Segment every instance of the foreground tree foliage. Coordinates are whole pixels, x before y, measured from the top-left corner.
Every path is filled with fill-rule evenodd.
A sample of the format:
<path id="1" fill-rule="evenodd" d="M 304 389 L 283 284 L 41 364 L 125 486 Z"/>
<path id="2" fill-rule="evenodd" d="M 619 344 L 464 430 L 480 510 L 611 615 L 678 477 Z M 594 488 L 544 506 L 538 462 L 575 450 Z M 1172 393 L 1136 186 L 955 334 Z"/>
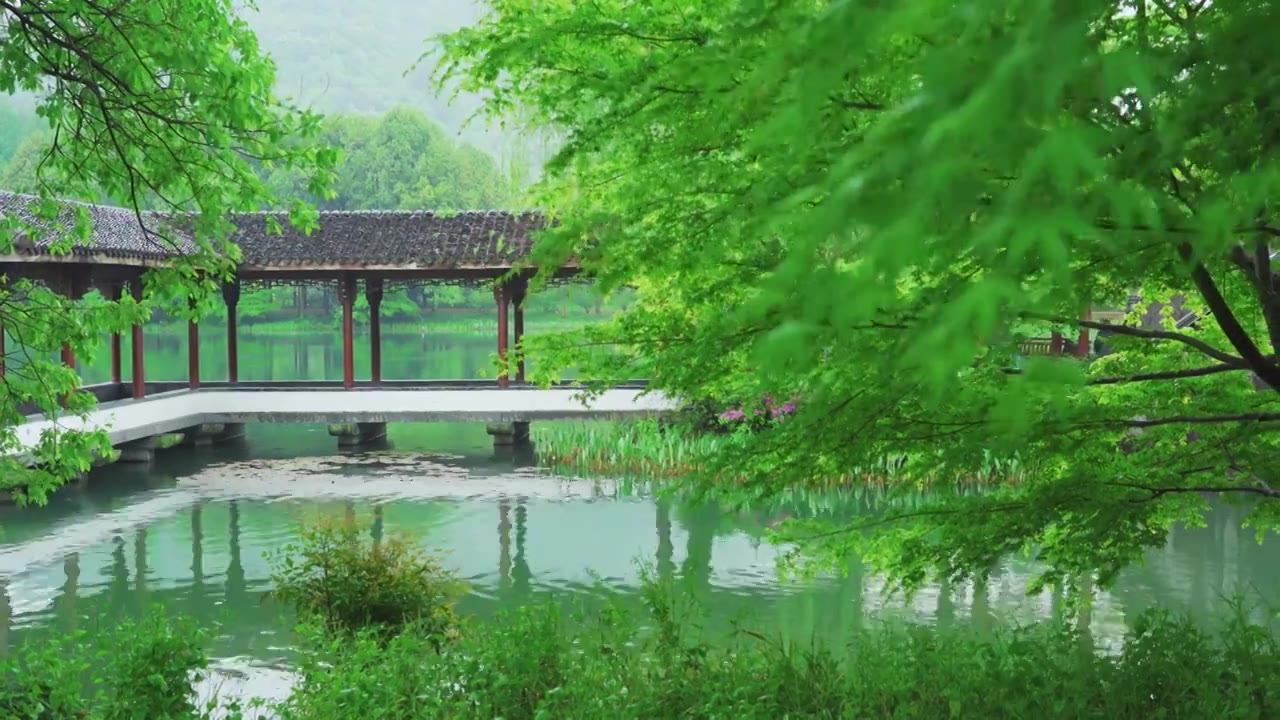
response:
<path id="1" fill-rule="evenodd" d="M 163 302 L 186 310 L 192 301 L 204 302 L 233 263 L 237 252 L 225 242 L 229 211 L 254 210 L 274 199 L 256 171 L 262 164 L 301 168 L 314 195 L 325 195 L 337 153 L 313 141 L 320 127 L 317 116 L 291 108 L 273 95 L 274 65 L 259 49 L 254 35 L 225 0 L 148 0 L 126 3 L 102 3 L 91 0 L 0 0 L 0 92 L 30 91 L 40 95 L 37 113 L 51 133 L 35 171 L 40 198 L 23 210 L 30 218 L 0 217 L 0 254 L 10 254 L 16 241 L 52 241 L 55 253 L 66 253 L 91 230 L 86 210 L 58 204 L 53 198 L 99 198 L 137 210 L 146 207 L 183 212 L 182 235 L 194 241 L 199 249 L 172 267 L 148 273 L 144 302 L 108 302 L 97 296 L 73 301 L 62 288 L 34 283 L 10 269 L 0 290 L 0 323 L 27 357 L 5 357 L 8 371 L 0 388 L 0 489 L 16 489 L 20 500 L 42 501 L 49 489 L 111 449 L 102 433 L 47 433 L 33 455 L 39 469 L 29 472 L 13 432 L 26 404 L 54 413 L 67 393 L 66 412 L 83 411 L 93 400 L 75 392 L 75 373 L 48 360 L 66 343 L 82 357 L 110 331 L 121 331 Z M 181 248 L 177 228 L 139 213 L 138 221 L 157 248 Z M 315 214 L 300 200 L 291 206 L 291 220 L 306 228 Z"/>
<path id="2" fill-rule="evenodd" d="M 539 247 L 540 263 L 577 255 L 607 289 L 634 283 L 644 292 L 632 311 L 584 337 L 543 338 L 541 369 L 575 366 L 598 380 L 649 376 L 654 387 L 690 400 L 757 403 L 765 396 L 794 399 L 797 411 L 767 430 L 736 435 L 709 468 L 718 488 L 755 497 L 790 487 L 861 481 L 887 458 L 906 457 L 892 484 L 909 490 L 923 477 L 973 477 L 1017 461 L 1022 479 L 983 494 L 845 527 L 790 525 L 819 558 L 856 550 L 910 588 L 934 574 L 956 578 L 981 571 L 1008 552 L 1030 551 L 1046 562 L 1045 580 L 1057 583 L 1099 569 L 1102 582 L 1164 540 L 1172 523 L 1198 524 L 1213 499 L 1256 501 L 1249 523 L 1263 535 L 1280 520 L 1276 391 L 1280 384 L 1280 285 L 1270 252 L 1280 224 L 1276 217 L 1279 62 L 1263 38 L 1280 26 L 1280 6 L 1259 0 L 1224 3 L 1184 0 L 1022 0 L 982 3 L 799 0 L 551 3 L 496 0 L 486 21 L 443 38 L 443 78 L 488 94 L 487 112 L 500 116 L 515 108 L 563 131 L 566 141 L 540 188 L 562 222 Z M 1067 357 L 1014 361 L 1019 337 L 1098 325 L 1077 319 L 1088 305 L 1123 307 L 1131 291 L 1152 302 L 1181 296 L 1197 323 L 1142 328 L 1135 314 L 1114 330 L 1114 354 L 1087 364 Z"/>

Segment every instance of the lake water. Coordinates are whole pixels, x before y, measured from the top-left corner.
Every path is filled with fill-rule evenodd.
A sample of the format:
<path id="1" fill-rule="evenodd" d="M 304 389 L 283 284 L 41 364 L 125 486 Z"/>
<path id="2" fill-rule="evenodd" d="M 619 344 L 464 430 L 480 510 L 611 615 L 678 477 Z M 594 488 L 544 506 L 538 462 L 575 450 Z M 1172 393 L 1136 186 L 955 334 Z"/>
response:
<path id="1" fill-rule="evenodd" d="M 763 539 L 770 516 L 653 499 L 610 479 L 565 479 L 509 456 L 496 456 L 482 425 L 391 425 L 392 450 L 341 456 L 323 426 L 250 426 L 246 443 L 211 449 L 166 450 L 150 468 L 120 465 L 95 470 L 86 488 L 63 491 L 45 508 L 0 508 L 0 653 L 9 652 L 33 632 L 62 632 L 107 623 L 155 604 L 220 626 L 213 650 L 223 680 L 235 692 L 279 697 L 287 689 L 292 623 L 282 609 L 265 600 L 271 566 L 264 555 L 289 544 L 304 521 L 319 514 L 353 515 L 380 533 L 411 532 L 439 551 L 470 585 L 461 611 L 480 617 L 533 598 L 590 599 L 608 593 L 634 598 L 643 561 L 701 597 L 720 628 L 733 618 L 794 640 L 837 639 L 854 627 L 897 618 L 941 624 L 1027 622 L 1050 616 L 1059 600 L 1049 594 L 1029 598 L 1024 591 L 1034 564 L 1014 557 L 999 565 L 988 584 L 928 588 L 908 601 L 884 593 L 881 579 L 852 561 L 846 573 L 800 583 L 778 581 L 777 551 Z M 1155 605 L 1189 613 L 1210 622 L 1223 612 L 1223 598 L 1239 590 L 1268 605 L 1280 599 L 1280 575 L 1274 554 L 1239 525 L 1245 511 L 1227 506 L 1214 512 L 1206 529 L 1179 529 L 1143 565 L 1126 570 L 1115 587 L 1098 595 L 1089 620 L 1095 639 L 1111 643 L 1139 612 Z M 333 378 L 340 372 L 336 336 L 270 336 L 241 342 L 245 379 Z M 392 334 L 384 352 L 389 377 L 479 377 L 490 364 L 491 343 L 485 338 L 432 340 Z M 161 336 L 147 341 L 151 368 L 185 368 L 185 342 Z M 212 361 L 206 378 L 220 378 Z"/>

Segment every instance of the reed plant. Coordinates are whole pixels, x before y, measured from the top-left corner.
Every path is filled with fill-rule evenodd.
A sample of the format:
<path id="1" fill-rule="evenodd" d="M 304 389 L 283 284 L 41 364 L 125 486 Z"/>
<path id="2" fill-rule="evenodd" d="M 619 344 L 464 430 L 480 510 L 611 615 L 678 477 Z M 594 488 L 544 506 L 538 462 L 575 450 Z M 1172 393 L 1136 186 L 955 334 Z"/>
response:
<path id="1" fill-rule="evenodd" d="M 662 425 L 655 419 L 630 422 L 542 423 L 534 426 L 533 439 L 541 463 L 562 472 L 579 475 L 610 474 L 658 478 L 684 475 L 700 468 L 706 454 L 716 450 L 722 441 L 721 436 L 691 431 L 679 425 Z"/>

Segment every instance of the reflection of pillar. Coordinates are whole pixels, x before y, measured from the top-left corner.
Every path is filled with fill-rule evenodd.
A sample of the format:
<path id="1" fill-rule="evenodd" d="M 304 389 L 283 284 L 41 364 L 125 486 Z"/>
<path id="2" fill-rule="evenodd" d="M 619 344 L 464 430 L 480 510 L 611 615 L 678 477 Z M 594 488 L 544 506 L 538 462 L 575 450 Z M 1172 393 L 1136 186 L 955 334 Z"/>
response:
<path id="1" fill-rule="evenodd" d="M 511 536 L 510 503 L 509 499 L 503 498 L 498 502 L 499 514 L 499 587 L 504 589 L 510 586 L 511 580 Z"/>
<path id="2" fill-rule="evenodd" d="M 147 529 L 139 528 L 135 533 L 135 557 L 136 589 L 143 605 L 145 605 L 147 570 L 147 547 L 146 543 Z"/>
<path id="3" fill-rule="evenodd" d="M 379 546 L 383 538 L 384 530 L 384 510 L 383 505 L 379 504 L 374 506 L 373 511 L 374 519 L 371 531 L 372 540 L 375 547 Z"/>
<path id="4" fill-rule="evenodd" d="M 1093 608 L 1095 600 L 1095 590 L 1092 576 L 1086 575 L 1079 579 L 1079 605 L 1077 617 L 1077 631 L 1084 641 L 1081 648 L 1082 652 L 1091 651 L 1093 646 L 1092 637 L 1092 624 Z"/>
<path id="5" fill-rule="evenodd" d="M 1222 524 L 1221 558 L 1222 578 L 1221 592 L 1223 598 L 1231 598 L 1240 590 L 1238 569 L 1239 561 L 1239 535 L 1244 525 L 1235 518 L 1228 516 Z M 1226 507 L 1218 507 L 1215 514 L 1228 515 Z"/>
<path id="6" fill-rule="evenodd" d="M 199 610 L 203 605 L 204 586 L 202 539 L 203 541 L 202 520 L 203 501 L 197 501 L 191 511 L 191 540 L 192 602 L 193 606 Z"/>
<path id="7" fill-rule="evenodd" d="M 125 608 L 128 597 L 129 579 L 128 568 L 125 553 L 125 539 L 120 535 L 115 535 L 113 539 L 112 561 L 110 569 L 111 583 L 111 600 L 109 604 L 117 613 Z"/>
<path id="8" fill-rule="evenodd" d="M 366 296 L 369 307 L 370 327 L 370 346 L 371 380 L 376 383 L 381 382 L 382 378 L 380 317 L 380 308 L 384 295 L 384 284 L 381 278 L 372 278 L 365 281 Z"/>
<path id="9" fill-rule="evenodd" d="M 948 627 L 954 619 L 955 609 L 952 584 L 949 578 L 943 577 L 938 584 L 938 599 L 935 614 L 935 623 L 940 628 Z"/>
<path id="10" fill-rule="evenodd" d="M 228 606 L 234 607 L 234 601 L 239 599 L 245 591 L 245 576 L 241 558 L 240 531 L 240 514 L 237 500 L 230 500 L 229 505 L 229 518 L 230 522 L 229 537 L 229 543 L 230 561 L 227 573 L 226 595 Z"/>
<path id="11" fill-rule="evenodd" d="M 527 509 L 524 499 L 519 499 L 515 511 L 515 528 L 516 532 L 515 541 L 516 548 L 511 575 L 514 588 L 520 591 L 524 591 L 528 589 L 531 577 L 531 572 L 525 556 L 525 542 L 527 534 Z"/>
<path id="12" fill-rule="evenodd" d="M 682 569 L 682 575 L 694 590 L 708 588 L 710 584 L 713 545 L 716 531 L 720 520 L 720 509 L 714 505 L 707 504 L 694 507 L 687 515 L 685 525 L 688 533 L 685 558 Z"/>
<path id="13" fill-rule="evenodd" d="M 6 658 L 9 653 L 9 633 L 12 622 L 12 606 L 9 598 L 7 582 L 0 578 L 0 659 Z"/>
<path id="14" fill-rule="evenodd" d="M 972 581 L 973 587 L 973 595 L 971 609 L 971 618 L 974 628 L 983 633 L 991 628 L 993 618 L 989 604 L 988 589 L 989 577 L 984 574 L 979 576 L 975 576 Z"/>
<path id="15" fill-rule="evenodd" d="M 77 602 L 78 596 L 78 582 L 80 574 L 78 553 L 69 553 L 64 558 L 64 584 L 62 589 L 61 606 L 62 618 L 66 632 L 75 632 L 78 618 Z"/>
<path id="16" fill-rule="evenodd" d="M 660 581 L 665 582 L 670 580 L 674 572 L 673 549 L 671 534 L 670 503 L 665 500 L 657 500 L 656 505 L 656 526 L 658 538 L 656 565 L 657 574 Z"/>
<path id="17" fill-rule="evenodd" d="M 355 527 L 356 523 L 356 514 L 354 501 L 350 500 L 344 501 L 344 522 L 346 528 L 351 529 Z"/>

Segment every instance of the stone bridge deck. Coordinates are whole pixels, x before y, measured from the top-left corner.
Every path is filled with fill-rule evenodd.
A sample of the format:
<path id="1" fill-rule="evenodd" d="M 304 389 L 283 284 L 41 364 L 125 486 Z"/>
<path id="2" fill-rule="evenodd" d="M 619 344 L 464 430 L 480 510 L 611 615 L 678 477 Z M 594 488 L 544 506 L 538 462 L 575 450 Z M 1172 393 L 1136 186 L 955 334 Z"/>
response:
<path id="1" fill-rule="evenodd" d="M 106 400 L 85 417 L 64 416 L 51 420 L 41 416 L 32 416 L 16 430 L 22 446 L 33 447 L 42 433 L 54 427 L 74 430 L 101 429 L 107 432 L 113 444 L 120 445 L 199 426 L 215 424 L 280 423 L 379 424 L 391 422 L 444 422 L 526 423 L 531 421 L 588 419 L 607 420 L 653 416 L 676 408 L 674 403 L 658 394 L 645 394 L 643 384 L 630 384 L 611 389 L 589 401 L 583 401 L 580 388 L 565 386 L 544 389 L 531 387 L 497 388 L 490 383 L 445 381 L 388 383 L 380 386 L 345 389 L 333 383 L 298 383 L 215 385 L 193 390 L 170 390 L 139 400 Z"/>

